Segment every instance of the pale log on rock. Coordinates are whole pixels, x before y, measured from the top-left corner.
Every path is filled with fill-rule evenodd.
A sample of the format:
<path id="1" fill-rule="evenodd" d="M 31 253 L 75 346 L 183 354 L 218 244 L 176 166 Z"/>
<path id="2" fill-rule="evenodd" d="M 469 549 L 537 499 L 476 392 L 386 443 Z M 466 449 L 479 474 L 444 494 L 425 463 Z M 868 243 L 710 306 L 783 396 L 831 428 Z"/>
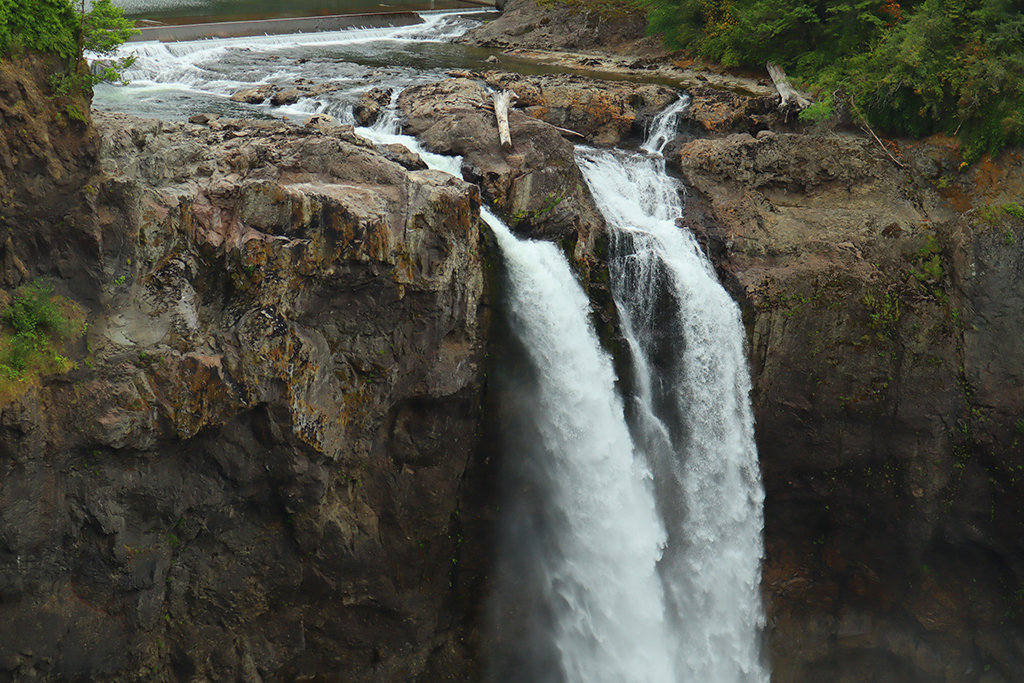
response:
<path id="1" fill-rule="evenodd" d="M 784 70 L 779 65 L 769 62 L 766 66 L 768 71 L 781 98 L 779 109 L 795 109 L 799 112 L 809 106 L 811 102 L 796 91 L 789 82 Z"/>
<path id="2" fill-rule="evenodd" d="M 510 104 L 510 100 L 517 97 L 516 93 L 511 90 L 504 90 L 499 93 L 494 93 L 492 97 L 496 116 L 501 146 L 506 152 L 511 151 L 512 145 L 508 120 L 508 109 Z"/>

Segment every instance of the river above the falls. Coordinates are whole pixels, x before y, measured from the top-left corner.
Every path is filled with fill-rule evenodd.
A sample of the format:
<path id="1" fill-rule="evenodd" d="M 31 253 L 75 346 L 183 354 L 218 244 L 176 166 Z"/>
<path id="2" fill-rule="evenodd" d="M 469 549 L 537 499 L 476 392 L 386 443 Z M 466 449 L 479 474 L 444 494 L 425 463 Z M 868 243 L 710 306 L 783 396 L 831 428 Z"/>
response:
<path id="1" fill-rule="evenodd" d="M 351 111 L 364 93 L 375 87 L 398 91 L 412 85 L 440 80 L 451 70 L 487 71 L 500 68 L 525 75 L 570 74 L 600 79 L 652 83 L 681 87 L 682 80 L 655 72 L 600 71 L 600 66 L 576 68 L 504 55 L 498 50 L 459 43 L 455 40 L 474 27 L 497 16 L 493 10 L 479 7 L 467 10 L 421 11 L 422 24 L 330 31 L 166 42 L 148 41 L 130 42 L 122 47 L 118 56 L 136 56 L 135 65 L 125 73 L 128 85 L 99 84 L 94 88 L 94 109 L 181 122 L 196 114 L 213 114 L 228 118 L 279 119 L 285 117 L 300 122 L 315 112 L 331 115 L 340 123 L 353 123 Z M 317 86 L 328 85 L 330 90 L 285 106 L 274 106 L 268 101 L 255 105 L 229 99 L 238 90 L 269 84 L 286 89 L 298 83 Z"/>
<path id="2" fill-rule="evenodd" d="M 328 114 L 342 123 L 352 123 L 352 109 L 364 92 L 373 88 L 398 89 L 443 78 L 446 71 L 460 68 L 485 70 L 491 51 L 452 43 L 450 39 L 463 34 L 489 12 L 479 9 L 466 12 L 423 12 L 424 23 L 407 26 L 271 36 L 246 37 L 162 43 L 153 41 L 122 45 L 121 55 L 136 55 L 135 65 L 125 74 L 129 85 L 97 85 L 93 104 L 96 109 L 167 120 L 185 120 L 192 115 L 202 113 L 235 118 L 267 119 L 287 117 L 300 120 L 314 113 Z M 284 106 L 242 103 L 229 99 L 238 90 L 272 83 L 286 88 L 296 83 L 329 84 L 331 91 Z"/>

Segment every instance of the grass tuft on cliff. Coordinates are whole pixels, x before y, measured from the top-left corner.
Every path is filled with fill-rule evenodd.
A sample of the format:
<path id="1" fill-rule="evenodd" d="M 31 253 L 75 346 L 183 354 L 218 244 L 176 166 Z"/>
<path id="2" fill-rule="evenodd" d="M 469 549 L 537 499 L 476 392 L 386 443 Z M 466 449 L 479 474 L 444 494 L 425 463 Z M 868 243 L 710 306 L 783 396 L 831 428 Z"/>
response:
<path id="1" fill-rule="evenodd" d="M 663 34 L 668 47 L 684 49 L 731 66 L 762 68 L 767 61 L 779 62 L 791 74 L 821 92 L 822 100 L 833 95 L 873 125 L 889 131 L 920 137 L 943 132 L 959 138 L 964 159 L 971 163 L 987 152 L 994 155 L 1007 146 L 1024 144 L 1024 5 L 1013 0 L 834 0 L 642 0 L 648 7 L 649 31 Z"/>
<path id="2" fill-rule="evenodd" d="M 0 398 L 7 398 L 19 392 L 19 388 L 44 375 L 66 372 L 74 368 L 75 363 L 62 354 L 64 345 L 81 337 L 86 328 L 85 314 L 78 305 L 66 298 L 52 294 L 52 288 L 44 282 L 37 281 L 18 289 L 0 314 Z"/>

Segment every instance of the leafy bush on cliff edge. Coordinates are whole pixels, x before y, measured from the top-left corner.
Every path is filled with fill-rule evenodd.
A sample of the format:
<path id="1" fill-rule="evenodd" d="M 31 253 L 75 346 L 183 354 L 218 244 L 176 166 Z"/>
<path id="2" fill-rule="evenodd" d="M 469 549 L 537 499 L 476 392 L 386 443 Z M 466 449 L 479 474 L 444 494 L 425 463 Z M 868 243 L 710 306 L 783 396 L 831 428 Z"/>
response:
<path id="1" fill-rule="evenodd" d="M 122 11 L 109 0 L 92 0 L 90 8 L 86 10 L 85 0 L 78 0 L 77 9 L 71 0 L 0 0 L 0 59 L 24 49 L 56 55 L 68 63 L 68 71 L 55 81 L 54 85 L 59 94 L 87 89 L 99 82 L 120 80 L 122 72 L 132 64 L 132 58 L 109 61 L 96 73 L 92 73 L 82 61 L 86 52 L 109 57 L 132 35 L 137 32 L 131 22 L 124 19 Z"/>
<path id="2" fill-rule="evenodd" d="M 76 365 L 61 353 L 64 343 L 79 339 L 86 329 L 84 311 L 75 303 L 63 297 L 53 295 L 52 289 L 46 282 L 36 281 L 18 289 L 0 314 L 0 402 L 19 394 L 30 384 L 43 375 L 66 372 Z"/>
<path id="3" fill-rule="evenodd" d="M 870 123 L 895 132 L 921 136 L 944 131 L 960 139 L 965 160 L 973 161 L 986 152 L 995 153 L 1005 146 L 1024 143 L 1024 6 L 1013 0 L 906 0 L 901 4 L 891 0 L 646 0 L 650 31 L 664 33 L 667 46 L 686 49 L 729 66 L 763 67 L 766 61 L 777 61 L 796 77 L 825 92 L 851 99 L 855 110 Z"/>

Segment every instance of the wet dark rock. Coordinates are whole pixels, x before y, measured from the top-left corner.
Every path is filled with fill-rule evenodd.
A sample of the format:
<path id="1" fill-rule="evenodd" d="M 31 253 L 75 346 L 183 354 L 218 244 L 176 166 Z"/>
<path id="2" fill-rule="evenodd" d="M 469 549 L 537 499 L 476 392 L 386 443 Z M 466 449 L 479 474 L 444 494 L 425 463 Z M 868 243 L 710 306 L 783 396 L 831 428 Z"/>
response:
<path id="1" fill-rule="evenodd" d="M 354 108 L 353 113 L 356 123 L 360 126 L 366 127 L 371 126 L 375 123 L 379 117 L 381 110 L 390 104 L 392 93 L 390 89 L 379 88 L 375 87 L 361 96 L 360 100 Z"/>

